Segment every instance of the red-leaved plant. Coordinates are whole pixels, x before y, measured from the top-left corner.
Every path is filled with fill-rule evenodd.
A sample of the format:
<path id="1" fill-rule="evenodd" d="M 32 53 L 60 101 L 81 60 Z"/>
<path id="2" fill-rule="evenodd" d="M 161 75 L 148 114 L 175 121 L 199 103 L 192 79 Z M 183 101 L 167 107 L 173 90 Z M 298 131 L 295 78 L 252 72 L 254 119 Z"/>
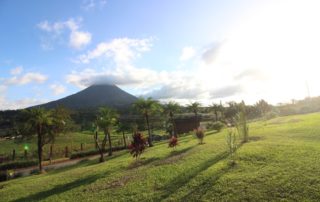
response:
<path id="1" fill-rule="evenodd" d="M 138 132 L 136 132 L 133 136 L 133 140 L 129 146 L 128 145 L 128 150 L 129 148 L 131 154 L 134 158 L 138 159 L 138 158 L 144 151 L 147 144 L 147 142 L 146 138 L 144 138 L 142 133 Z"/>
<path id="2" fill-rule="evenodd" d="M 178 138 L 174 136 L 173 135 L 169 141 L 169 147 L 173 148 L 174 150 L 178 144 Z"/>
<path id="3" fill-rule="evenodd" d="M 199 144 L 203 144 L 204 134 L 204 130 L 200 128 L 196 129 L 195 132 L 196 136 L 199 140 Z"/>

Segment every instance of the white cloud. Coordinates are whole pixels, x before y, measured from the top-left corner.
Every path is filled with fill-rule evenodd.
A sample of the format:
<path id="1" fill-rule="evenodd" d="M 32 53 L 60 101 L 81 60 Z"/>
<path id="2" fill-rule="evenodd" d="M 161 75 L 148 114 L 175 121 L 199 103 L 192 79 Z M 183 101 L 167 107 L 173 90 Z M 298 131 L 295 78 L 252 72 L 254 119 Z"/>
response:
<path id="1" fill-rule="evenodd" d="M 45 82 L 48 78 L 48 77 L 40 73 L 32 72 L 28 72 L 30 73 L 27 73 L 18 77 L 19 76 L 14 76 L 10 78 L 4 80 L 4 84 L 9 86 L 10 85 L 24 85 L 30 83 L 41 83 Z"/>
<path id="2" fill-rule="evenodd" d="M 7 100 L 4 96 L 0 96 L 0 110 L 9 110 L 22 109 L 28 107 L 33 106 L 44 103 L 48 100 L 42 100 L 26 98 L 17 100 Z"/>
<path id="3" fill-rule="evenodd" d="M 10 70 L 10 74 L 14 75 L 18 75 L 22 73 L 23 71 L 23 67 L 21 66 L 19 66 Z"/>
<path id="4" fill-rule="evenodd" d="M 106 5 L 107 1 L 105 0 L 83 0 L 82 3 L 81 8 L 86 11 L 93 10 L 97 7 L 102 8 Z"/>
<path id="5" fill-rule="evenodd" d="M 91 39 L 91 34 L 88 32 L 73 31 L 72 33 L 71 31 L 69 42 L 70 42 L 70 46 L 76 49 L 80 49 L 84 47 L 88 44 L 90 43 Z"/>
<path id="6" fill-rule="evenodd" d="M 100 57 L 112 58 L 114 62 L 118 65 L 125 65 L 131 63 L 132 60 L 140 56 L 140 54 L 144 52 L 149 51 L 152 45 L 152 38 L 140 39 L 121 38 L 117 38 L 109 42 L 103 42 L 98 44 L 95 49 L 92 50 L 87 52 L 87 54 L 82 54 L 84 55 L 79 56 L 78 61 L 82 63 L 89 63 L 91 60 L 96 59 Z"/>
<path id="7" fill-rule="evenodd" d="M 59 84 L 52 84 L 51 86 L 50 84 L 50 89 L 53 90 L 54 95 L 58 95 L 62 94 L 66 92 L 66 89 L 63 85 Z"/>
<path id="8" fill-rule="evenodd" d="M 75 49 L 81 49 L 90 44 L 92 37 L 91 33 L 90 32 L 82 31 L 80 30 L 82 19 L 80 18 L 76 20 L 72 18 L 71 18 L 66 21 L 62 21 L 58 22 L 50 23 L 47 21 L 40 22 L 37 26 L 39 29 L 49 34 L 48 37 L 42 37 L 41 40 L 41 46 L 45 49 L 52 49 L 52 43 L 58 39 L 62 37 L 61 36 L 67 29 L 69 32 L 69 46 Z"/>
<path id="9" fill-rule="evenodd" d="M 194 57 L 196 52 L 194 48 L 192 47 L 184 47 L 182 50 L 181 56 L 180 57 L 180 61 L 185 61 L 189 60 Z"/>

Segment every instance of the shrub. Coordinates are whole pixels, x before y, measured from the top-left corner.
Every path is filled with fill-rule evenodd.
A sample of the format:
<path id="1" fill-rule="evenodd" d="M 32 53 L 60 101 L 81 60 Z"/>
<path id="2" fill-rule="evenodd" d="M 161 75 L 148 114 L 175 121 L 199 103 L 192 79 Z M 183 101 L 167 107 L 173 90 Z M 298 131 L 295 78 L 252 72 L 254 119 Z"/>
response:
<path id="1" fill-rule="evenodd" d="M 236 134 L 233 130 L 229 130 L 227 134 L 227 136 L 226 140 L 229 152 L 231 159 L 231 165 L 234 165 L 236 163 L 235 156 L 237 148 L 237 145 Z"/>
<path id="2" fill-rule="evenodd" d="M 128 147 L 132 156 L 137 159 L 144 151 L 147 145 L 147 140 L 144 138 L 142 133 L 138 132 L 137 132 L 133 135 L 133 139 L 131 143 Z"/>
<path id="3" fill-rule="evenodd" d="M 211 130 L 215 130 L 219 132 L 220 132 L 223 127 L 225 126 L 222 122 L 218 121 L 214 122 L 212 122 L 207 124 L 207 128 Z"/>
<path id="4" fill-rule="evenodd" d="M 178 144 L 178 138 L 173 136 L 172 136 L 170 140 L 169 141 L 169 147 L 173 148 L 174 150 Z"/>
<path id="5" fill-rule="evenodd" d="M 196 129 L 195 133 L 197 138 L 199 139 L 199 144 L 203 144 L 204 134 L 204 130 L 200 128 Z"/>
<path id="6" fill-rule="evenodd" d="M 8 170 L 13 169 L 24 168 L 34 166 L 38 164 L 38 161 L 34 160 L 30 161 L 19 161 L 11 162 L 3 164 L 0 165 L 0 170 Z"/>

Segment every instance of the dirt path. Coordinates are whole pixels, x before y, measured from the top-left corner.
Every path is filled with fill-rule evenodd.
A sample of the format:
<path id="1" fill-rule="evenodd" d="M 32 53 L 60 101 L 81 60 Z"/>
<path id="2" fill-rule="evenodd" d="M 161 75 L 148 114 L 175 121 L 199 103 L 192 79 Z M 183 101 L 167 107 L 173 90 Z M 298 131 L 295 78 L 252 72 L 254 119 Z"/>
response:
<path id="1" fill-rule="evenodd" d="M 97 159 L 101 156 L 98 154 L 97 155 L 80 158 L 70 160 L 70 159 L 61 160 L 61 161 L 50 164 L 47 164 L 50 162 L 45 162 L 42 164 L 46 164 L 48 165 L 43 165 L 44 170 L 53 170 L 70 166 L 77 164 L 84 160 L 92 160 Z M 38 167 L 39 166 L 33 166 L 31 167 L 18 169 L 14 170 L 15 175 L 23 176 L 27 176 L 31 174 L 31 173 L 39 170 Z"/>

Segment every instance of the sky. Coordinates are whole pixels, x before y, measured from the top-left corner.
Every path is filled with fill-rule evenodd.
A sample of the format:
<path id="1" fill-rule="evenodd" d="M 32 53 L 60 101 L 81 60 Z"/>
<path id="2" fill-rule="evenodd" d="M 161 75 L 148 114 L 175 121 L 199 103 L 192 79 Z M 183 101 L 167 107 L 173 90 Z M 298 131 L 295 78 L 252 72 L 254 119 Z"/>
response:
<path id="1" fill-rule="evenodd" d="M 127 0 L 30 0 L 26 1 L 10 0 L 0 0 L 0 110 L 22 108 L 62 98 L 95 84 L 114 84 L 136 96 L 152 97 L 163 102 L 173 100 L 185 105 L 195 100 L 205 105 L 213 103 L 243 100 L 247 103 L 252 104 L 263 98 L 273 104 L 288 102 L 292 99 L 302 99 L 308 96 L 319 96 L 320 40 L 320 2 L 316 0 L 196 0 L 156 0 L 152 1 L 144 0 L 137 1 Z"/>

